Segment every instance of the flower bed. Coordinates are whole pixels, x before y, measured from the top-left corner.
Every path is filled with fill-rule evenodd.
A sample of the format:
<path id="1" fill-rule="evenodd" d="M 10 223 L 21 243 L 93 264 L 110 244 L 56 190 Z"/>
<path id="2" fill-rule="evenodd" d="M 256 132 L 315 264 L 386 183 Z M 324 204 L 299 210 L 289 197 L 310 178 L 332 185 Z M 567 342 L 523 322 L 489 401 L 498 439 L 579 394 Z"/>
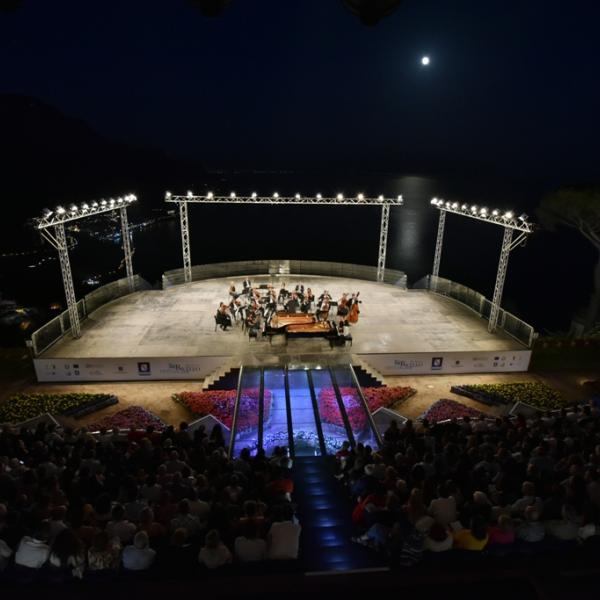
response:
<path id="1" fill-rule="evenodd" d="M 437 401 L 432 405 L 418 419 L 426 419 L 430 422 L 435 423 L 446 420 L 453 419 L 458 419 L 465 417 L 477 418 L 483 416 L 489 416 L 482 412 L 450 399 L 442 399 Z"/>
<path id="2" fill-rule="evenodd" d="M 210 390 L 201 392 L 183 392 L 173 395 L 173 399 L 182 404 L 196 416 L 200 417 L 211 414 L 231 430 L 237 390 Z M 248 428 L 258 426 L 258 416 L 259 388 L 249 388 L 243 390 L 240 400 L 240 405 L 238 413 L 238 430 L 242 431 Z M 268 390 L 264 390 L 264 419 L 269 420 L 272 400 L 272 393 Z"/>
<path id="3" fill-rule="evenodd" d="M 391 406 L 415 393 L 415 390 L 409 387 L 385 387 L 375 388 L 369 387 L 362 390 L 370 412 L 372 413 L 379 408 Z M 360 431 L 366 426 L 367 416 L 356 388 L 350 387 L 341 387 L 340 392 L 353 433 Z M 324 422 L 343 427 L 344 426 L 334 388 L 323 388 L 319 391 L 318 398 L 319 410 L 321 418 Z"/>
<path id="4" fill-rule="evenodd" d="M 393 387 L 369 387 L 361 388 L 371 414 L 381 407 L 389 408 L 400 402 L 405 400 L 415 394 L 416 390 L 410 387 L 395 386 Z"/>
<path id="5" fill-rule="evenodd" d="M 542 410 L 551 410 L 563 408 L 569 404 L 562 396 L 560 392 L 543 383 L 535 382 L 525 383 L 483 384 L 462 386 L 452 390 L 458 393 L 486 403 L 501 404 L 511 404 L 519 401 Z"/>
<path id="6" fill-rule="evenodd" d="M 89 425 L 88 428 L 94 430 L 119 428 L 120 429 L 145 429 L 149 426 L 153 426 L 157 432 L 165 429 L 166 423 L 153 413 L 140 406 L 131 406 L 112 415 L 107 416 Z"/>
<path id="7" fill-rule="evenodd" d="M 116 402 L 115 397 L 107 394 L 73 393 L 53 394 L 38 393 L 28 394 L 24 393 L 13 396 L 0 406 L 0 422 L 16 423 L 30 419 L 46 413 L 57 415 L 64 415 L 77 416 L 77 411 L 85 409 L 93 409 L 96 405 L 101 406 Z"/>

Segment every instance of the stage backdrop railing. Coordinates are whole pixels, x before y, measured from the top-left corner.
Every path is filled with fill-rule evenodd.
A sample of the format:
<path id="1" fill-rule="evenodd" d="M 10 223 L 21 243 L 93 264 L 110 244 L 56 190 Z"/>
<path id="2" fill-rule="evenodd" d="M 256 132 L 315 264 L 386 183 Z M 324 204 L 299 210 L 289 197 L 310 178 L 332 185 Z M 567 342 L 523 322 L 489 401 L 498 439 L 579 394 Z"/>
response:
<path id="1" fill-rule="evenodd" d="M 130 293 L 128 278 L 122 278 L 95 289 L 78 301 L 77 305 L 80 321 L 84 322 L 85 318 L 98 308 L 111 301 L 126 295 Z M 67 309 L 59 315 L 34 332 L 31 337 L 33 354 L 37 356 L 47 349 L 69 332 L 71 327 L 69 313 Z M 134 291 L 150 290 L 152 286 L 139 275 L 134 275 Z"/>
<path id="2" fill-rule="evenodd" d="M 471 309 L 485 319 L 489 320 L 492 302 L 483 295 L 463 285 L 444 278 L 428 275 L 415 283 L 412 287 L 416 289 L 426 289 L 430 291 L 456 300 Z M 501 308 L 498 319 L 498 327 L 506 333 L 528 347 L 532 347 L 536 334 L 532 326 Z"/>
<path id="3" fill-rule="evenodd" d="M 250 275 L 316 275 L 377 281 L 377 267 L 373 266 L 323 261 L 293 260 L 250 260 L 196 265 L 192 267 L 192 282 L 211 278 L 232 277 Z M 162 280 L 163 289 L 185 283 L 183 268 L 166 271 L 163 275 Z M 400 286 L 405 289 L 407 284 L 405 272 L 385 268 L 384 283 Z"/>

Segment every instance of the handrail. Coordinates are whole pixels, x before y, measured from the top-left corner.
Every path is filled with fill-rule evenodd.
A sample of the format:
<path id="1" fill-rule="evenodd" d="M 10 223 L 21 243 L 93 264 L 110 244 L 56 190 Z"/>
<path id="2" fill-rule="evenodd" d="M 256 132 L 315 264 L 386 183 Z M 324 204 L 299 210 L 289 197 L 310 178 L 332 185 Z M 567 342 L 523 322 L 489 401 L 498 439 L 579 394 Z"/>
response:
<path id="1" fill-rule="evenodd" d="M 343 403 L 343 400 L 335 374 L 333 369 L 329 366 L 328 368 L 334 391 L 339 408 L 342 418 L 348 439 L 353 449 L 356 447 L 356 442 L 351 427 L 348 417 L 347 412 Z"/>
<path id="2" fill-rule="evenodd" d="M 241 394 L 242 378 L 243 376 L 244 366 L 240 364 L 240 368 L 238 376 L 238 380 L 236 398 L 234 407 L 234 411 L 231 430 L 230 435 L 230 439 L 228 451 L 228 457 L 232 459 L 234 446 L 235 436 L 237 429 L 237 423 L 238 417 L 239 405 Z"/>
<path id="3" fill-rule="evenodd" d="M 286 407 L 286 417 L 288 433 L 288 441 L 290 457 L 295 459 L 295 450 L 293 432 L 293 427 L 291 411 L 291 402 L 289 386 L 288 365 L 285 365 L 284 370 L 284 384 Z"/>
<path id="4" fill-rule="evenodd" d="M 322 427 L 322 423 L 318 408 L 318 404 L 314 388 L 311 371 L 306 369 L 306 374 L 312 403 L 316 427 L 319 440 L 319 444 L 322 456 L 327 456 L 327 451 L 324 435 Z"/>
<path id="5" fill-rule="evenodd" d="M 374 421 L 363 393 L 355 372 L 353 368 L 352 364 L 348 364 L 351 374 L 354 383 L 362 403 L 365 410 L 373 432 L 375 436 L 380 447 L 383 445 L 383 441 Z"/>

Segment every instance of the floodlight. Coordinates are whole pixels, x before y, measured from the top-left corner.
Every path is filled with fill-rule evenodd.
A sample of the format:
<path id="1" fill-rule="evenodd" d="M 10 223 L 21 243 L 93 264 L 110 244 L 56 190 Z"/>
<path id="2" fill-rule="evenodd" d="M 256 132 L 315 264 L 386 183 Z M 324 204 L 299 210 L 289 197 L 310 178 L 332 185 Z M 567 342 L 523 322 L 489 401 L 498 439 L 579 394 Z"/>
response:
<path id="1" fill-rule="evenodd" d="M 255 199 L 257 198 L 257 194 L 256 192 L 252 192 L 251 196 L 254 200 Z"/>
<path id="2" fill-rule="evenodd" d="M 297 200 L 301 199 L 301 195 L 297 193 L 296 195 L 295 193 L 295 197 Z"/>
<path id="3" fill-rule="evenodd" d="M 520 221 L 524 222 L 528 219 L 528 215 L 524 213 L 518 217 Z"/>
<path id="4" fill-rule="evenodd" d="M 357 199 L 362 201 L 364 199 L 364 195 L 361 193 L 359 193 L 357 197 Z"/>
<path id="5" fill-rule="evenodd" d="M 187 197 L 189 198 L 193 197 L 193 193 L 191 190 L 187 192 Z"/>
<path id="6" fill-rule="evenodd" d="M 339 201 L 343 201 L 344 198 L 342 194 L 340 193 L 341 194 L 337 194 L 336 199 Z"/>
<path id="7" fill-rule="evenodd" d="M 209 191 L 207 194 L 207 198 L 210 199 L 214 198 L 213 197 L 213 192 Z"/>
<path id="8" fill-rule="evenodd" d="M 236 195 L 235 192 L 231 192 L 230 194 L 230 198 L 234 199 L 235 197 L 236 199 Z"/>
<path id="9" fill-rule="evenodd" d="M 276 192 L 272 195 L 274 196 L 272 197 L 277 199 L 279 196 L 280 195 Z"/>
<path id="10" fill-rule="evenodd" d="M 317 195 L 316 193 L 316 197 L 318 200 L 322 199 L 322 196 L 319 192 Z"/>
<path id="11" fill-rule="evenodd" d="M 172 198 L 171 197 L 172 195 L 170 191 L 167 191 L 165 194 L 166 199 Z"/>
<path id="12" fill-rule="evenodd" d="M 514 217 L 514 213 L 512 211 L 509 211 L 505 212 L 504 215 L 503 215 L 505 219 L 512 219 Z"/>

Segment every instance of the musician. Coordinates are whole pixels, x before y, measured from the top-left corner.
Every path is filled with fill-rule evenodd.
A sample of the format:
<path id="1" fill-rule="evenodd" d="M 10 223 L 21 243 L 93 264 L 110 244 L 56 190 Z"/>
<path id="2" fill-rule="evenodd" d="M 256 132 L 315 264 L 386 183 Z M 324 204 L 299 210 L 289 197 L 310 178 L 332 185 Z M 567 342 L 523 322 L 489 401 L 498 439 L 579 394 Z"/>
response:
<path id="1" fill-rule="evenodd" d="M 337 310 L 337 315 L 342 320 L 349 314 L 348 301 L 347 295 L 348 294 L 344 293 L 338 303 Z"/>
<path id="2" fill-rule="evenodd" d="M 331 301 L 331 296 L 327 290 L 323 290 L 325 291 L 318 297 L 318 301 L 321 305 L 325 298 L 326 299 L 329 301 Z"/>
<path id="3" fill-rule="evenodd" d="M 359 292 L 355 293 L 357 294 L 352 294 L 351 298 L 348 303 L 349 307 L 349 313 L 347 319 L 350 324 L 356 324 L 358 321 L 360 312 L 359 307 L 359 303 L 362 303 L 359 299 Z"/>
<path id="4" fill-rule="evenodd" d="M 269 294 L 266 298 L 265 312 L 264 317 L 268 324 L 272 316 L 276 313 L 277 309 L 277 300 L 275 291 L 271 290 Z"/>
<path id="5" fill-rule="evenodd" d="M 285 310 L 290 313 L 294 313 L 298 311 L 300 307 L 300 304 L 296 292 L 293 292 L 290 298 L 285 305 Z"/>
<path id="6" fill-rule="evenodd" d="M 330 307 L 330 303 L 328 299 L 324 297 L 324 299 L 317 311 L 318 320 L 323 321 L 328 321 L 329 317 Z"/>
<path id="7" fill-rule="evenodd" d="M 247 277 L 242 283 L 243 293 L 247 294 L 250 293 L 251 287 L 251 282 L 249 278 Z"/>
<path id="8" fill-rule="evenodd" d="M 234 282 L 232 282 L 234 281 L 230 282 L 229 290 L 229 294 L 234 300 L 239 294 L 236 293 L 236 290 Z"/>
<path id="9" fill-rule="evenodd" d="M 279 292 L 278 301 L 279 303 L 284 304 L 286 303 L 288 296 L 289 298 L 290 293 L 286 288 L 286 284 L 282 282 L 282 286 Z"/>
<path id="10" fill-rule="evenodd" d="M 225 303 L 221 302 L 217 311 L 216 318 L 217 323 L 224 332 L 227 328 L 232 326 L 232 322 L 231 317 L 229 314 L 228 308 Z"/>
<path id="11" fill-rule="evenodd" d="M 239 297 L 235 299 L 234 304 L 232 311 L 235 320 L 237 321 L 238 315 L 243 322 L 246 318 L 247 310 L 247 301 L 245 297 L 240 295 Z"/>
<path id="12" fill-rule="evenodd" d="M 295 287 L 295 291 L 300 301 L 302 301 L 304 296 L 304 285 L 302 284 L 297 284 Z"/>

